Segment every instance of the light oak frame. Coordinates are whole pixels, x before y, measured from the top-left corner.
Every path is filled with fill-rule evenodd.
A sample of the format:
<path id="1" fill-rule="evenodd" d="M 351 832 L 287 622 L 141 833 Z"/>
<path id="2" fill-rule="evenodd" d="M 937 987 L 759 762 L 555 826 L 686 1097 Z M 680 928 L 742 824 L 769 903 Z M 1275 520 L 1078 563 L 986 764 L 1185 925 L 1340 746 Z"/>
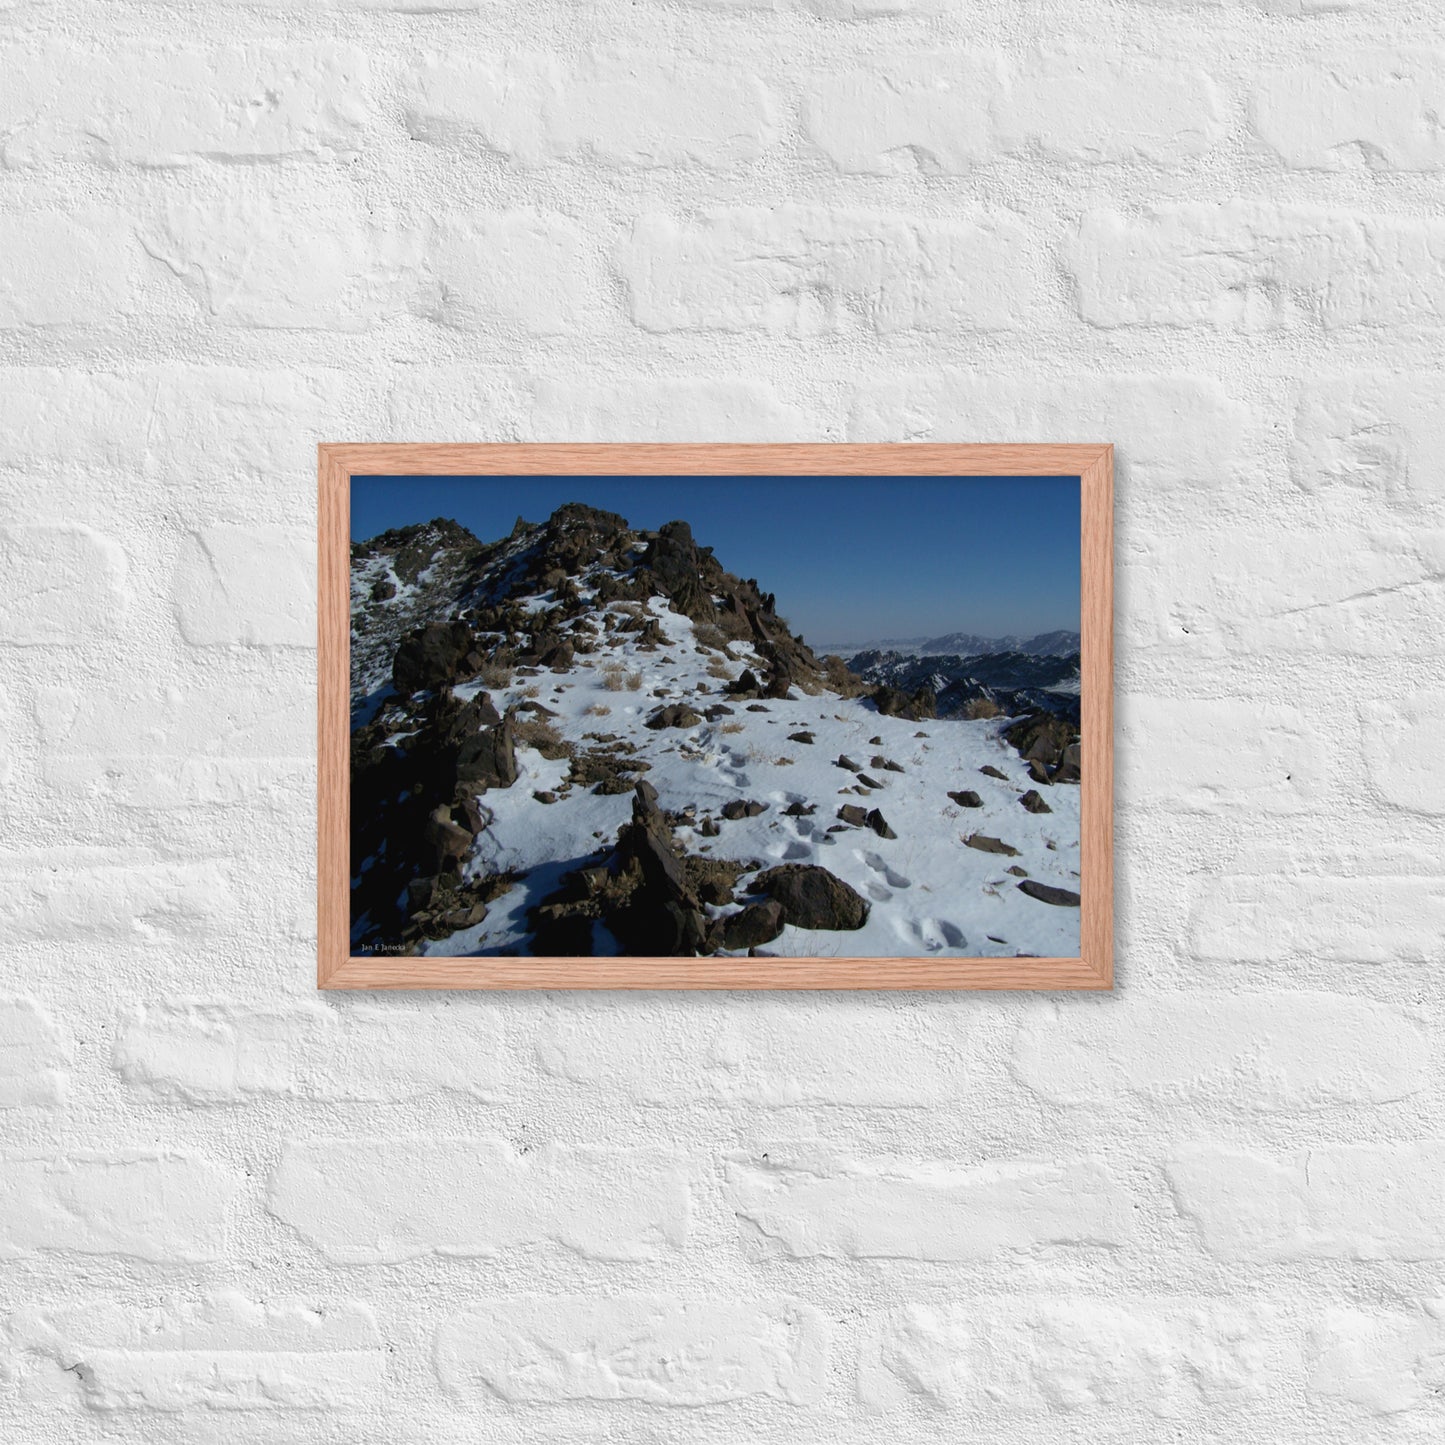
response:
<path id="1" fill-rule="evenodd" d="M 1109 444 L 917 445 L 490 444 L 324 444 L 319 447 L 318 988 L 326 989 L 955 989 L 1102 990 L 1113 985 L 1112 771 L 1113 767 L 1113 455 Z M 350 480 L 353 475 L 749 475 L 1078 475 L 1082 485 L 1082 641 L 1081 956 L 1073 958 L 767 958 L 467 958 L 351 956 L 349 946 L 349 572 Z"/>

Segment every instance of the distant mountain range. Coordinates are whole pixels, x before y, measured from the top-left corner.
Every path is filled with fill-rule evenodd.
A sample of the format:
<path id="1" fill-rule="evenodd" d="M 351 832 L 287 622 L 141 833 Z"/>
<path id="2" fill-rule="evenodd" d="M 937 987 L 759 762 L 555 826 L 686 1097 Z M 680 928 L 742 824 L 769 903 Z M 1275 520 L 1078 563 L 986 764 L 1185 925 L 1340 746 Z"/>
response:
<path id="1" fill-rule="evenodd" d="M 1019 653 L 1036 657 L 1064 657 L 1080 652 L 1080 633 L 1069 630 L 1053 630 L 1025 638 L 1014 635 L 988 637 L 966 632 L 956 632 L 932 637 L 894 638 L 847 643 L 826 643 L 814 648 L 818 653 L 839 655 L 846 658 L 862 652 L 888 652 L 902 655 L 967 657 L 1006 653 Z"/>

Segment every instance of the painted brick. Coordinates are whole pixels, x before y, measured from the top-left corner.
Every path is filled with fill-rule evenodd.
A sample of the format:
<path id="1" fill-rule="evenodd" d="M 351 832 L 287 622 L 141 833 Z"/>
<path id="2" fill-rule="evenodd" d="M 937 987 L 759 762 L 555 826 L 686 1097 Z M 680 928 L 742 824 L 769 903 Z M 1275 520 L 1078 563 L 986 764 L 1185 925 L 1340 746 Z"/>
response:
<path id="1" fill-rule="evenodd" d="M 1438 1417 L 1445 1342 L 1445 1300 L 1425 1299 L 1415 1310 L 1373 1310 L 1340 1305 L 1329 1306 L 1312 1335 L 1308 1393 L 1316 1404 L 1345 1407 L 1363 1416 L 1400 1417 L 1416 1412 Z"/>
<path id="2" fill-rule="evenodd" d="M 1245 806 L 1260 813 L 1291 814 L 1309 811 L 1325 793 L 1330 775 L 1328 748 L 1301 709 L 1286 705 L 1219 698 L 1171 698 L 1128 696 L 1120 699 L 1119 713 L 1125 766 L 1137 770 L 1142 781 L 1139 801 L 1196 813 Z M 1237 739 L 1247 733 L 1252 743 L 1243 753 Z"/>
<path id="3" fill-rule="evenodd" d="M 1302 1374 L 1299 1350 L 1273 1307 L 1244 1300 L 1222 1304 L 1212 1300 L 1137 1298 L 1122 1300 L 1113 1295 L 971 1300 L 955 1304 L 903 1304 L 869 1321 L 860 1363 L 858 1395 L 865 1408 L 891 1411 L 917 1401 L 938 1411 L 965 1410 L 1106 1418 L 1139 1414 L 1173 1420 L 1253 1410 Z"/>
<path id="4" fill-rule="evenodd" d="M 120 542 L 82 523 L 19 522 L 0 526 L 0 570 L 6 581 L 0 596 L 0 642 L 30 645 L 79 644 L 94 638 L 114 635 L 120 628 L 131 597 L 126 556 Z"/>
<path id="5" fill-rule="evenodd" d="M 1445 1141 L 1426 1140 L 1406 1143 L 1327 1145 L 1284 1159 L 1220 1145 L 1201 1144 L 1182 1150 L 1166 1167 L 1180 1213 L 1195 1227 L 1205 1250 L 1228 1260 L 1331 1259 L 1430 1261 L 1445 1258 Z"/>
<path id="6" fill-rule="evenodd" d="M 1252 110 L 1255 133 L 1290 166 L 1321 170 L 1435 171 L 1445 167 L 1445 141 L 1438 119 L 1445 106 L 1445 52 L 1393 50 L 1375 53 L 1353 49 L 1302 65 L 1278 69 L 1262 77 L 1253 95 Z"/>
<path id="7" fill-rule="evenodd" d="M 49 1014 L 30 997 L 0 996 L 0 1108 L 60 1104 L 65 1096 L 66 1075 L 64 1068 L 70 1053 L 68 1041 Z"/>
<path id="8" fill-rule="evenodd" d="M 367 64 L 361 51 L 332 43 L 282 46 L 228 45 L 203 50 L 186 46 L 119 44 L 102 49 L 51 41 L 24 46 L 7 57 L 9 80 L 0 95 L 0 157 L 8 169 L 75 160 L 157 167 L 184 165 L 203 160 L 229 162 L 349 155 L 358 149 L 369 113 Z"/>
<path id="9" fill-rule="evenodd" d="M 265 797 L 294 796 L 298 778 L 314 772 L 314 700 L 309 691 L 278 677 L 267 686 L 254 685 L 248 707 L 236 708 L 233 688 L 219 684 L 185 690 L 138 685 L 119 693 L 101 689 L 42 688 L 37 691 L 35 711 L 43 742 L 42 773 L 51 786 L 100 798 L 121 807 L 160 810 L 254 802 Z"/>
<path id="10" fill-rule="evenodd" d="M 1001 67 L 997 57 L 975 54 L 912 57 L 900 64 L 827 75 L 808 87 L 802 112 L 803 134 L 841 171 L 860 175 L 965 174 L 993 150 L 991 110 L 1002 87 Z"/>
<path id="11" fill-rule="evenodd" d="M 1350 487 L 1390 505 L 1420 507 L 1445 503 L 1441 458 L 1445 455 L 1445 416 L 1438 404 L 1442 381 L 1438 374 L 1367 372 L 1313 379 L 1303 386 L 1293 420 L 1290 467 L 1296 484 L 1307 493 L 1327 493 Z"/>
<path id="12" fill-rule="evenodd" d="M 134 313 L 143 261 L 130 220 L 117 212 L 92 208 L 72 214 L 22 209 L 12 214 L 0 214 L 0 254 L 7 258 L 0 276 L 0 329 L 37 328 L 102 324 Z"/>
<path id="13" fill-rule="evenodd" d="M 110 1153 L 95 1151 L 35 1156 L 9 1155 L 0 1171 L 0 1258 L 18 1259 L 44 1251 L 68 1251 L 92 1255 L 110 1254 L 155 1262 L 203 1262 L 222 1258 L 228 1242 L 228 1220 L 239 1189 L 234 1172 L 196 1154 L 178 1151 L 124 1150 Z"/>
<path id="14" fill-rule="evenodd" d="M 334 1007 L 318 1004 L 256 1005 L 194 1003 L 187 1005 L 162 1004 L 133 1008 L 122 1020 L 116 1036 L 114 1066 L 126 1083 L 162 1100 L 191 1104 L 240 1104 L 271 1096 L 316 1100 L 391 1101 L 447 1091 L 483 1098 L 499 1097 L 509 1078 L 499 1022 L 490 1012 L 464 1005 L 447 1008 L 385 1008 L 362 1004 Z"/>
<path id="15" fill-rule="evenodd" d="M 748 1302 L 625 1297 L 537 1297 L 504 1299 L 449 1319 L 438 1332 L 435 1356 L 442 1387 L 456 1397 L 522 1404 L 572 1402 L 635 1401 L 653 1405 L 695 1407 L 763 1397 L 798 1405 L 816 1403 L 823 1395 L 827 1369 L 827 1335 L 819 1312 L 797 1301 Z"/>
<path id="16" fill-rule="evenodd" d="M 365 331 L 383 319 L 405 314 L 415 291 L 421 248 L 419 233 L 400 225 L 388 226 L 347 195 L 319 198 L 307 208 L 237 193 L 218 199 L 178 199 L 144 234 L 146 249 L 193 298 L 201 315 L 221 325 L 264 330 Z"/>
<path id="17" fill-rule="evenodd" d="M 220 525 L 189 533 L 182 543 L 173 578 L 174 609 L 182 635 L 192 645 L 231 645 L 314 647 L 315 539 L 283 528 Z"/>
<path id="18" fill-rule="evenodd" d="M 703 1096 L 777 1107 L 791 1105 L 852 1105 L 917 1106 L 941 1103 L 955 1095 L 958 1040 L 946 1025 L 917 1013 L 839 999 L 820 1005 L 790 999 L 783 1005 L 764 1000 L 704 1018 L 650 1009 L 626 1019 L 613 1010 L 577 1009 L 558 1017 L 539 1044 L 539 1059 L 547 1073 L 649 1104 L 691 1101 Z M 911 1060 L 906 1074 L 894 1068 L 894 1061 L 905 1054 Z"/>
<path id="19" fill-rule="evenodd" d="M 8 402 L 0 418 L 0 460 L 17 465 L 130 468 L 154 477 L 193 484 L 203 472 L 210 482 L 228 475 L 258 475 L 315 465 L 315 442 L 325 439 L 342 405 L 336 374 L 293 371 L 255 371 L 223 366 L 162 365 L 124 374 L 21 367 L 0 369 L 0 383 Z M 240 491 L 229 500 L 243 506 L 248 494 Z"/>
<path id="20" fill-rule="evenodd" d="M 1445 223 L 1404 216 L 1371 216 L 1242 201 L 1164 207 L 1135 220 L 1113 211 L 1087 212 L 1063 259 L 1077 283 L 1081 318 L 1098 327 L 1146 326 L 1199 327 L 1254 333 L 1319 326 L 1328 331 L 1358 327 L 1434 328 L 1445 316 L 1445 282 L 1434 259 L 1445 244 Z"/>
<path id="21" fill-rule="evenodd" d="M 562 160 L 644 168 L 685 165 L 723 171 L 756 160 L 774 137 L 767 96 L 759 81 L 730 66 L 683 64 L 651 54 L 625 53 L 605 55 L 589 54 L 570 67 L 549 56 L 519 56 L 500 65 L 454 55 L 428 63 L 416 76 L 405 116 L 413 138 L 447 146 L 471 141 L 529 167 Z"/>
<path id="22" fill-rule="evenodd" d="M 319 1410 L 361 1406 L 378 1395 L 388 1362 L 371 1309 L 355 1302 L 261 1304 L 231 1290 L 216 1294 L 159 1309 L 136 1309 L 104 1300 L 55 1308 L 28 1306 L 11 1318 L 9 1335 L 30 1370 L 45 1367 L 70 1380 L 72 1391 L 88 1408 L 108 1414 L 121 1411 L 176 1412 L 195 1410 Z"/>
<path id="23" fill-rule="evenodd" d="M 1193 993 L 1109 1001 L 1113 1008 L 1051 1006 L 1021 1028 L 1013 1046 L 1013 1071 L 1035 1093 L 1058 1104 L 1100 1104 L 1128 1097 L 1166 1106 L 1185 1100 L 1219 1100 L 1242 1109 L 1280 1111 L 1388 1101 L 1412 1095 L 1428 1084 L 1431 1040 L 1424 1021 L 1388 1004 L 1322 993 L 1299 991 L 1273 994 Z"/>
<path id="24" fill-rule="evenodd" d="M 487 1257 L 521 1246 L 551 1243 L 590 1259 L 647 1259 L 680 1246 L 686 1233 L 689 1190 L 678 1160 L 665 1152 L 547 1145 L 520 1153 L 498 1135 L 475 1138 L 421 1138 L 288 1141 L 269 1189 L 269 1209 L 332 1261 L 351 1264 L 386 1263 L 426 1256 Z"/>
<path id="25" fill-rule="evenodd" d="M 1004 434 L 1016 441 L 1077 442 L 1081 440 L 1113 441 L 1117 446 L 1116 466 L 1130 474 L 1147 473 L 1216 484 L 1219 476 L 1251 455 L 1247 444 L 1254 421 L 1249 407 L 1211 378 L 1190 376 L 1070 375 L 1059 380 L 1027 375 L 1006 377 L 945 367 L 925 372 L 879 374 L 849 389 L 846 439 L 861 442 L 983 442 Z"/>
<path id="26" fill-rule="evenodd" d="M 1445 878 L 1424 876 L 1323 876 L 1250 874 L 1209 877 L 1197 885 L 1189 936 L 1194 954 L 1205 962 L 1272 962 L 1293 957 L 1334 962 L 1376 964 L 1421 962 L 1438 958 L 1440 937 L 1445 936 Z"/>
<path id="27" fill-rule="evenodd" d="M 789 332 L 806 335 L 862 330 L 881 333 L 1007 330 L 1039 318 L 1044 292 L 1033 267 L 1034 245 L 1018 219 L 1003 215 L 972 222 L 906 218 L 882 213 L 786 206 L 774 209 L 718 210 L 688 222 L 657 213 L 640 218 L 618 257 L 634 323 L 649 331 Z"/>
<path id="28" fill-rule="evenodd" d="M 104 849 L 58 848 L 35 852 L 0 855 L 0 928 L 9 943 L 104 938 L 108 943 L 157 941 L 202 933 L 231 917 L 234 901 L 225 865 L 215 861 L 177 861 L 139 852 L 115 853 Z"/>
<path id="29" fill-rule="evenodd" d="M 738 1217 L 793 1258 L 906 1258 L 940 1261 L 972 1261 L 1049 1245 L 1115 1245 L 1126 1241 L 1133 1227 L 1128 1194 L 1100 1161 L 1085 1158 L 1051 1162 L 1001 1160 L 970 1166 L 920 1160 L 857 1158 L 823 1147 L 798 1146 L 748 1158 L 736 1157 L 729 1168 L 730 1196 Z"/>
<path id="30" fill-rule="evenodd" d="M 768 383 L 732 378 L 641 378 L 590 382 L 563 378 L 537 378 L 519 386 L 523 435 L 536 440 L 671 442 L 789 442 L 817 439 L 826 426 L 810 417 L 805 410 L 782 399 Z"/>
<path id="31" fill-rule="evenodd" d="M 1432 760 L 1441 737 L 1445 735 L 1445 689 L 1411 691 L 1394 698 L 1366 702 L 1362 709 L 1365 760 L 1373 786 L 1390 805 L 1412 812 L 1438 816 L 1445 813 L 1445 780 Z"/>
<path id="32" fill-rule="evenodd" d="M 576 225 L 562 216 L 518 211 L 510 214 L 478 215 L 441 226 L 429 246 L 424 299 L 418 303 L 422 312 L 447 327 L 462 331 L 516 328 L 528 336 L 563 335 L 582 325 L 602 294 L 601 280 L 587 239 Z"/>
<path id="33" fill-rule="evenodd" d="M 1028 57 L 999 107 L 1000 145 L 1019 152 L 1035 148 L 1047 158 L 1075 163 L 1183 163 L 1204 154 L 1219 142 L 1225 131 L 1223 108 L 1216 86 L 1201 68 L 1134 54 L 1124 58 L 1103 50 L 1043 52 Z"/>

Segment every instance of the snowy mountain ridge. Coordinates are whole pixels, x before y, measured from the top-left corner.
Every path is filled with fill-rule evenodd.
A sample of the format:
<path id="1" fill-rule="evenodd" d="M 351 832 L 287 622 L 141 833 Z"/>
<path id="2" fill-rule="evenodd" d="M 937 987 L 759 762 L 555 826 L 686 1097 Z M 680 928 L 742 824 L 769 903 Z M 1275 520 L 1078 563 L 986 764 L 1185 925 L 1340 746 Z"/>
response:
<path id="1" fill-rule="evenodd" d="M 778 617 L 773 596 L 728 572 L 681 522 L 649 532 L 577 503 L 490 543 L 443 519 L 353 545 L 352 703 L 353 947 L 362 952 L 563 956 L 615 953 L 861 956 L 1077 954 L 1079 854 L 1077 730 L 1047 713 L 938 721 L 929 690 L 861 679 L 835 657 L 820 657 Z"/>

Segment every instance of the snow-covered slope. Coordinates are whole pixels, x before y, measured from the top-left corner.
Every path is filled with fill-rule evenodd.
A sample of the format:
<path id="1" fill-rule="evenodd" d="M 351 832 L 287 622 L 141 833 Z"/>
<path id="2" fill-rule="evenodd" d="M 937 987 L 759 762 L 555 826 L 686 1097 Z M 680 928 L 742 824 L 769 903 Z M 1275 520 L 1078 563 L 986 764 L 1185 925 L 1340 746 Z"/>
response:
<path id="1" fill-rule="evenodd" d="M 531 528 L 490 546 L 453 536 L 421 539 L 436 554 L 398 577 L 392 547 L 362 549 L 354 560 L 354 752 L 364 776 L 354 862 L 355 946 L 395 952 L 525 954 L 532 952 L 538 908 L 564 893 L 581 868 L 605 866 L 637 805 L 632 785 L 641 778 L 655 790 L 680 855 L 741 864 L 734 897 L 704 904 L 710 922 L 748 906 L 748 881 L 781 864 L 817 865 L 847 885 L 869 906 L 861 929 L 786 927 L 756 952 L 790 956 L 1077 955 L 1079 910 L 1020 890 L 1025 878 L 1075 896 L 1079 889 L 1079 788 L 1061 782 L 1050 787 L 1003 737 L 1009 718 L 965 722 L 886 714 L 842 672 L 827 672 L 804 647 L 779 660 L 787 634 L 766 597 L 702 557 L 705 597 L 656 563 L 673 596 L 643 595 L 657 580 L 643 565 L 656 534 L 604 530 L 596 555 L 558 576 L 556 527 L 550 538 Z M 393 660 L 424 617 L 444 644 L 455 628 L 467 653 L 454 680 L 404 696 L 393 684 Z M 500 717 L 511 737 L 514 781 L 468 787 L 451 740 L 497 739 Z M 427 920 L 420 934 L 382 922 L 398 906 Z M 617 952 L 619 941 L 602 921 L 591 930 L 590 952 Z M 749 623 L 720 629 L 712 619 L 735 614 L 740 594 Z M 543 637 L 519 645 L 515 628 L 527 618 Z M 682 709 L 673 726 L 649 726 L 662 708 Z M 449 848 L 441 879 L 425 876 Z M 552 658 L 546 664 L 525 650 L 536 644 Z"/>

